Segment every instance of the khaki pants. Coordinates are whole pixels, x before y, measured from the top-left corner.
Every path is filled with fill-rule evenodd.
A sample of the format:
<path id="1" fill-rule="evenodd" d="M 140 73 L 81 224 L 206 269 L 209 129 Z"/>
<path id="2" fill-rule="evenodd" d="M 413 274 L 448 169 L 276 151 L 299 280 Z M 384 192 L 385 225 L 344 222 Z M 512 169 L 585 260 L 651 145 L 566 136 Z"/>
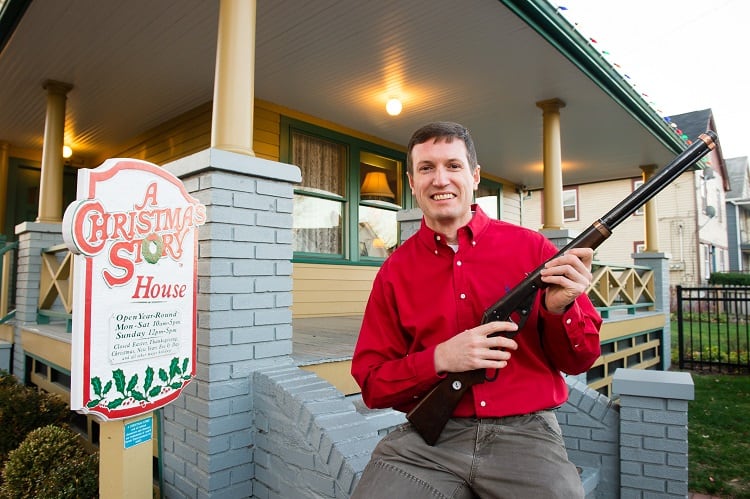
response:
<path id="1" fill-rule="evenodd" d="M 405 424 L 384 437 L 376 447 L 351 498 L 360 499 L 410 499 L 433 498 L 445 499 L 502 498 L 558 498 L 563 499 L 582 498 L 584 494 L 580 478 L 575 466 L 569 461 L 556 417 L 553 411 L 541 411 L 534 414 L 491 419 L 458 418 L 449 420 L 435 446 L 428 446 L 410 424 Z"/>

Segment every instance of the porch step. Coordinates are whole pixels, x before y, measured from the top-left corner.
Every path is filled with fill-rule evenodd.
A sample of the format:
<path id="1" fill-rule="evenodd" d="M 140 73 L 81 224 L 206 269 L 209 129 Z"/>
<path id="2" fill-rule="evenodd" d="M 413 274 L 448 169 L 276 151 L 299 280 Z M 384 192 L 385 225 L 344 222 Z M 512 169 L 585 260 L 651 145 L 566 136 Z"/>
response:
<path id="1" fill-rule="evenodd" d="M 596 497 L 596 491 L 599 481 L 599 468 L 583 467 L 578 466 L 579 472 L 584 490 L 585 498 L 588 499 L 592 499 Z"/>
<path id="2" fill-rule="evenodd" d="M 364 403 L 360 394 L 356 394 L 348 397 L 356 408 L 359 413 L 365 417 L 365 419 L 372 423 L 377 430 L 379 435 L 385 435 L 397 426 L 406 422 L 405 414 L 401 412 L 390 409 L 369 409 Z"/>

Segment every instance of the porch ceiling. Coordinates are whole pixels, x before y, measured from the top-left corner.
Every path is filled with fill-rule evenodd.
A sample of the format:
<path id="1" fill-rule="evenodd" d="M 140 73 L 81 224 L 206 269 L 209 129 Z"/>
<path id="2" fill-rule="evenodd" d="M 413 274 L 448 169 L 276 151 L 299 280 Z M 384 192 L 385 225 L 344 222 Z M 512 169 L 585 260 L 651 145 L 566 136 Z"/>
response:
<path id="1" fill-rule="evenodd" d="M 664 164 L 674 156 L 675 145 L 632 113 L 632 103 L 618 104 L 611 89 L 604 91 L 587 75 L 499 0 L 433 0 L 357 2 L 346 0 L 257 0 L 256 97 L 403 145 L 416 127 L 430 120 L 458 120 L 473 130 L 483 171 L 532 188 L 541 186 L 542 114 L 535 102 L 556 97 L 567 103 L 561 114 L 565 185 L 640 175 L 639 164 Z M 132 138 L 163 122 L 212 99 L 219 1 L 199 0 L 70 0 L 63 2 L 36 1 L 31 3 L 0 55 L 0 139 L 15 148 L 41 149 L 44 131 L 46 96 L 41 84 L 48 78 L 73 84 L 66 106 L 66 142 L 73 144 L 78 154 L 98 162 L 121 151 Z M 401 97 L 405 107 L 398 118 L 386 115 L 384 105 L 389 96 Z"/>

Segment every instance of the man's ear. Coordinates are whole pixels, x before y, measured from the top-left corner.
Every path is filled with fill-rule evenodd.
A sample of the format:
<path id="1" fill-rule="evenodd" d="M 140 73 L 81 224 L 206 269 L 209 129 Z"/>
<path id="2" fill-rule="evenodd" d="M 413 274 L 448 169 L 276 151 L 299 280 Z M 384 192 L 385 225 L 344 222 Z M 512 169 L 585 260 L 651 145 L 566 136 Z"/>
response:
<path id="1" fill-rule="evenodd" d="M 412 176 L 410 172 L 407 172 L 407 176 L 409 184 L 410 189 L 412 193 L 413 195 L 414 193 L 414 187 L 413 180 Z"/>
<path id="2" fill-rule="evenodd" d="M 480 180 L 480 171 L 481 167 L 478 163 L 475 168 L 473 173 L 474 181 L 474 190 L 477 190 Z"/>

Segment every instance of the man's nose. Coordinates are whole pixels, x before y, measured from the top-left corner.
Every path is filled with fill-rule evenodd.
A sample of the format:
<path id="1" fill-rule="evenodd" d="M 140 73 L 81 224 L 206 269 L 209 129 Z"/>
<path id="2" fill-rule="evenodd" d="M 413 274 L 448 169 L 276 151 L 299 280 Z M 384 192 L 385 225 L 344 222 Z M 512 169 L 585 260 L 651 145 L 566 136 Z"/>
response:
<path id="1" fill-rule="evenodd" d="M 447 170 L 443 167 L 437 167 L 435 170 L 435 174 L 433 178 L 433 183 L 436 185 L 445 185 L 448 183 Z"/>

